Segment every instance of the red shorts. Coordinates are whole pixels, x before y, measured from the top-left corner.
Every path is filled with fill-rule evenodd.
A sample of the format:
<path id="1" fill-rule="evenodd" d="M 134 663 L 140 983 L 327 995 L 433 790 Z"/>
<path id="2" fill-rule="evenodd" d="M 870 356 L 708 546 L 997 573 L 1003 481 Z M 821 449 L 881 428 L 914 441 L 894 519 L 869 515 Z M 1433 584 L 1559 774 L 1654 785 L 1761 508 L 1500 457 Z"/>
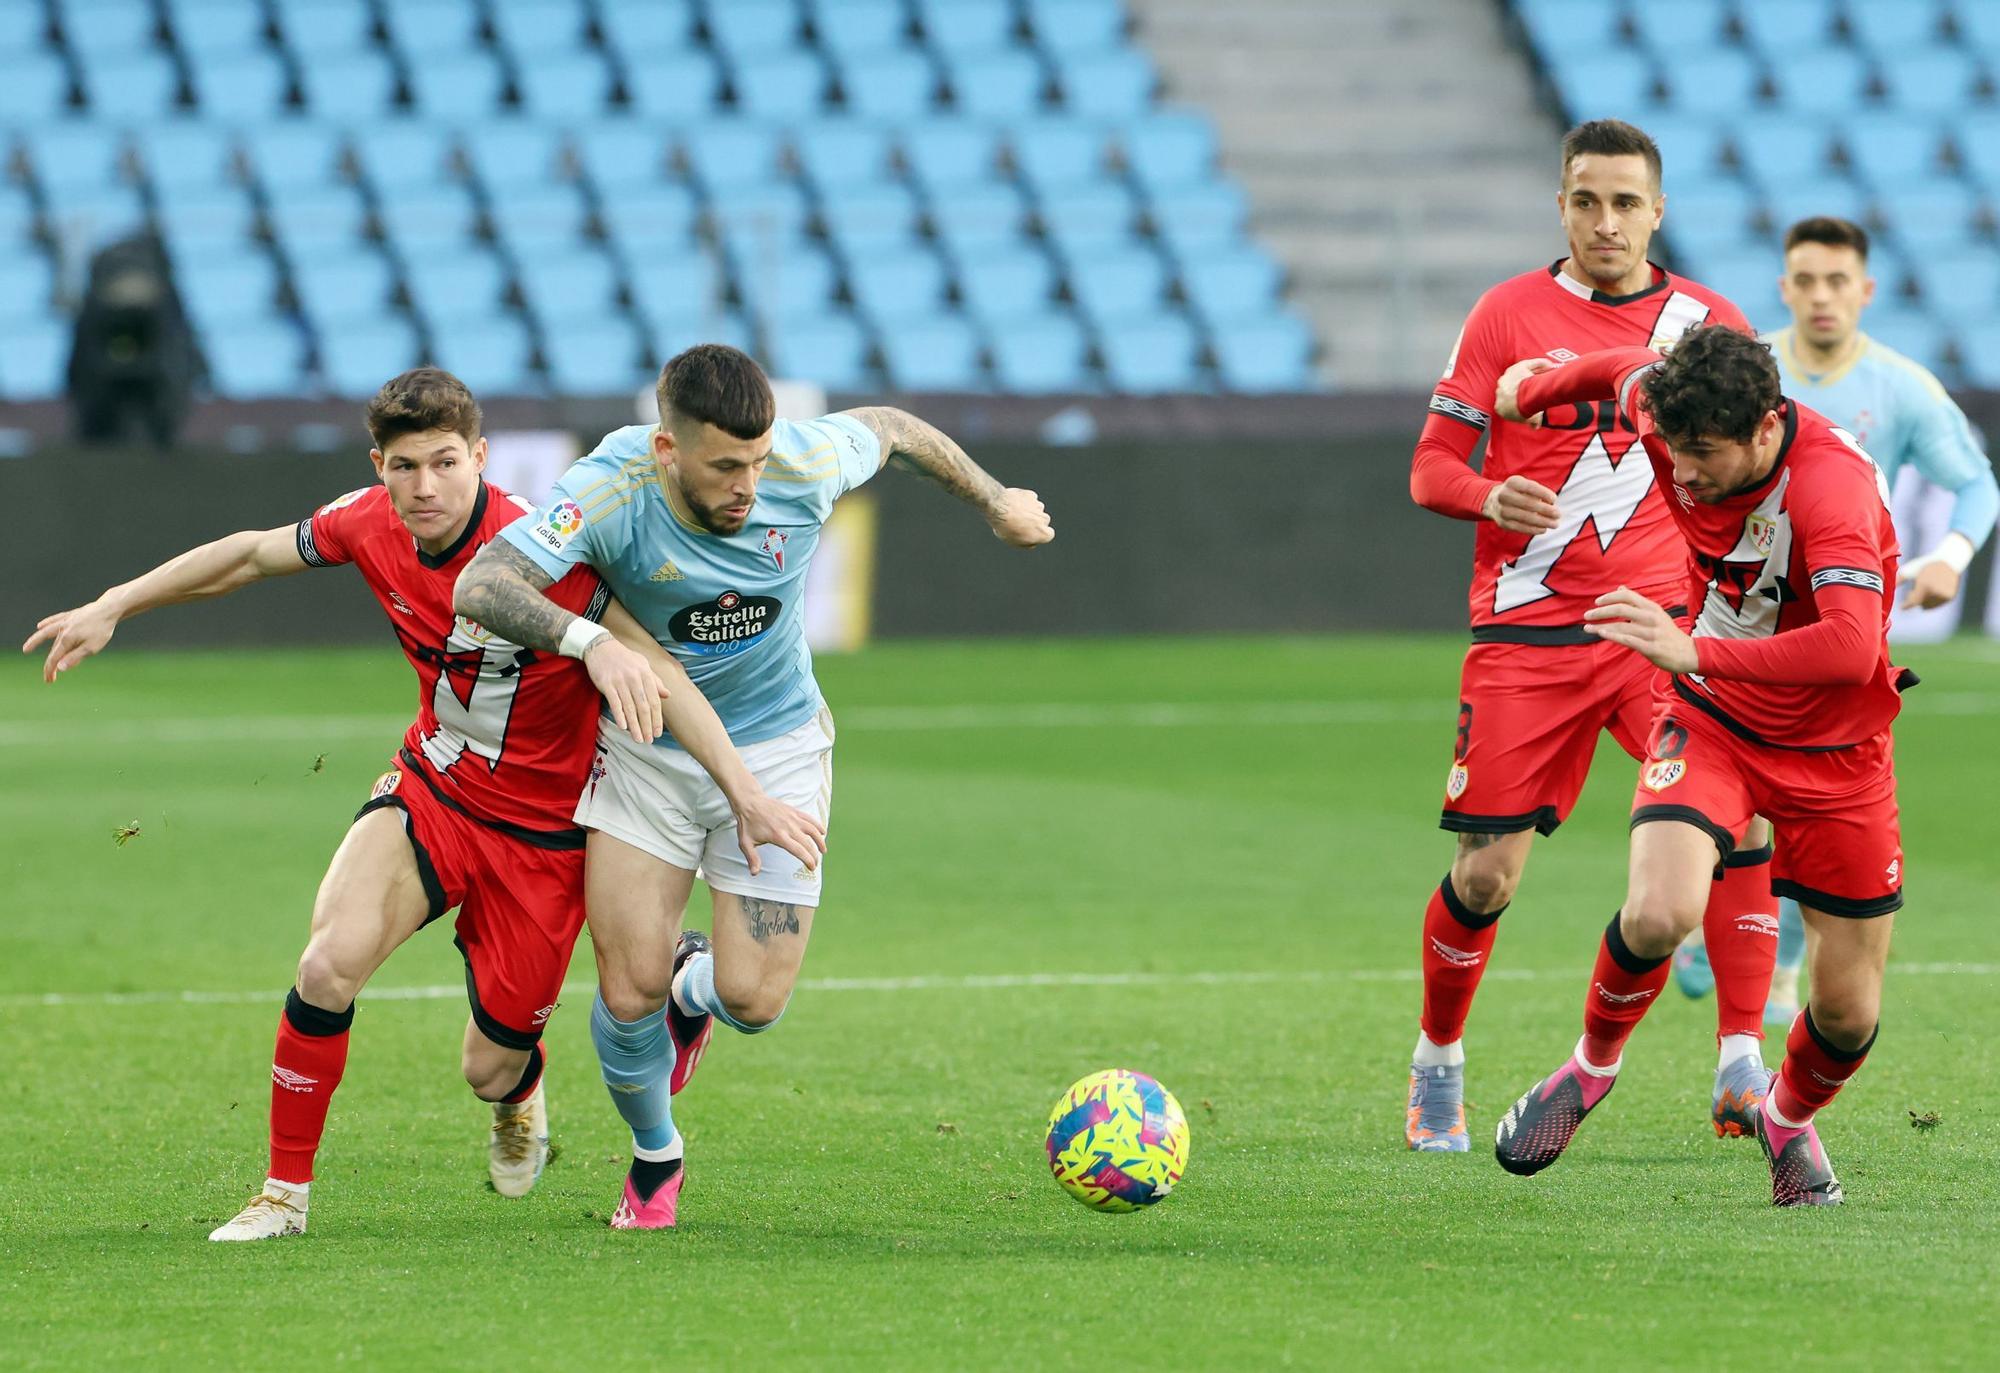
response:
<path id="1" fill-rule="evenodd" d="M 569 836 L 555 833 L 539 844 L 483 824 L 453 807 L 405 763 L 381 777 L 361 814 L 390 805 L 404 812 L 419 872 L 431 903 L 427 923 L 456 906 L 456 943 L 466 963 L 467 992 L 473 1018 L 485 1037 L 510 1049 L 534 1047 L 556 1005 L 584 919 L 584 852 L 579 831 L 574 847 L 546 847 L 548 843 L 568 844 Z"/>
<path id="2" fill-rule="evenodd" d="M 1864 918 L 1892 913 L 1902 906 L 1902 860 L 1891 735 L 1887 731 L 1851 747 L 1817 753 L 1749 743 L 1697 707 L 1675 700 L 1659 703 L 1634 802 L 1632 825 L 1664 820 L 1685 821 L 1709 832 L 1726 858 L 1754 814 L 1770 819 L 1777 833 L 1772 892 L 1831 915 Z"/>
<path id="3" fill-rule="evenodd" d="M 1635 760 L 1641 757 L 1651 719 L 1656 668 L 1635 652 L 1610 643 L 1552 646 L 1476 642 L 1468 651 L 1463 665 L 1457 741 L 1447 781 L 1440 827 L 1455 832 L 1501 834 L 1534 829 L 1549 835 L 1570 814 L 1587 778 L 1599 733 L 1606 730 Z"/>

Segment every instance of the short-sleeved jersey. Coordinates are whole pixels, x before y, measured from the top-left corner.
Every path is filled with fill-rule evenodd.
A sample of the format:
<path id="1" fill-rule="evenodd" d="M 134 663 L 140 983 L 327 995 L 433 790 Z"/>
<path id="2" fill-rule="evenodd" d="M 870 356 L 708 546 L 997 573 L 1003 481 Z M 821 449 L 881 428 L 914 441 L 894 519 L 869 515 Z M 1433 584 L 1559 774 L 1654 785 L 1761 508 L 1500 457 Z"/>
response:
<path id="1" fill-rule="evenodd" d="M 1673 481 L 1671 452 L 1644 408 L 1639 369 L 1621 379 L 1621 392 L 1662 486 L 1671 491 L 1670 513 L 1692 555 L 1696 638 L 1762 639 L 1818 623 L 1820 594 L 1829 587 L 1857 588 L 1881 598 L 1882 629 L 1873 670 L 1862 684 L 1787 685 L 1687 675 L 1672 679 L 1675 693 L 1753 742 L 1813 751 L 1852 746 L 1887 730 L 1900 709 L 1899 672 L 1890 662 L 1887 636 L 1899 553 L 1884 474 L 1851 435 L 1793 399 L 1784 402 L 1784 433 L 1777 462 L 1762 483 L 1713 505 L 1699 502 Z"/>
<path id="2" fill-rule="evenodd" d="M 580 662 L 511 644 L 452 611 L 455 582 L 477 550 L 531 507 L 483 481 L 465 531 L 452 546 L 436 556 L 418 548 L 381 484 L 357 490 L 324 506 L 297 525 L 297 551 L 310 566 L 356 565 L 381 606 L 419 679 L 418 715 L 405 737 L 401 761 L 447 803 L 479 822 L 546 847 L 577 847 L 583 839 L 571 818 L 591 765 L 601 700 Z M 610 594 L 595 574 L 581 569 L 550 588 L 548 595 L 572 612 L 599 619 Z"/>
<path id="3" fill-rule="evenodd" d="M 1908 463 L 1932 484 L 1956 494 L 1948 527 L 1968 539 L 1975 550 L 1987 540 L 2000 513 L 2000 488 L 1991 465 L 1963 412 L 1928 369 L 1863 334 L 1850 360 L 1827 373 L 1808 372 L 1797 352 L 1793 328 L 1784 328 L 1767 336 L 1780 369 L 1786 394 L 1801 399 L 1858 440 L 1880 466 L 1893 492 L 1899 471 Z"/>
<path id="4" fill-rule="evenodd" d="M 585 563 L 597 571 L 625 607 L 681 662 L 739 746 L 778 737 L 806 723 L 823 705 L 804 632 L 803 596 L 808 568 L 836 498 L 874 475 L 883 460 L 879 438 L 851 416 L 834 415 L 806 422 L 778 421 L 772 429 L 772 449 L 743 529 L 725 537 L 699 526 L 670 493 L 651 449 L 654 426 L 631 426 L 614 431 L 566 472 L 538 510 L 508 527 L 502 536 L 554 578 Z M 659 744 L 679 748 L 668 735 Z"/>
<path id="5" fill-rule="evenodd" d="M 1467 318 L 1429 410 L 1488 434 L 1482 474 L 1493 481 L 1520 474 L 1556 492 L 1562 518 L 1557 528 L 1533 535 L 1508 532 L 1488 520 L 1478 523 L 1470 598 L 1472 634 L 1477 642 L 1576 644 L 1595 642 L 1580 626 L 1597 596 L 1621 583 L 1660 601 L 1684 589 L 1685 554 L 1634 434 L 1621 426 L 1612 404 L 1560 406 L 1538 427 L 1505 421 L 1492 414 L 1496 382 L 1505 369 L 1526 358 L 1547 357 L 1562 362 L 1592 351 L 1621 346 L 1669 347 L 1692 325 L 1709 321 L 1751 331 L 1740 311 L 1714 291 L 1657 268 L 1654 285 L 1628 296 L 1606 296 L 1564 274 L 1559 263 L 1499 283 L 1483 295 Z"/>

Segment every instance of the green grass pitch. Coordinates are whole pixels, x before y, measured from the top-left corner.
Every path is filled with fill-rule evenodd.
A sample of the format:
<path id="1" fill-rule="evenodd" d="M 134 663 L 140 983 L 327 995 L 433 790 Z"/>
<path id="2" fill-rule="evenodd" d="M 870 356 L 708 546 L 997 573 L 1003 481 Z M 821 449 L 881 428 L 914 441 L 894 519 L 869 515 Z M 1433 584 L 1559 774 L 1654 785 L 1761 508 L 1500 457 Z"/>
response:
<path id="1" fill-rule="evenodd" d="M 1774 1213 L 1755 1146 L 1709 1133 L 1713 1006 L 1669 996 L 1637 1034 L 1621 1088 L 1560 1165 L 1533 1181 L 1503 1175 L 1485 1143 L 1504 1106 L 1573 1044 L 1595 937 L 1621 897 L 1631 765 L 1607 743 L 1579 813 L 1533 860 L 1469 1028 L 1472 1155 L 1414 1158 L 1400 1147 L 1405 1065 L 1416 1022 L 1418 914 L 1450 851 L 1434 824 L 1455 715 L 1456 641 L 1361 638 L 886 646 L 821 665 L 841 733 L 826 904 L 802 988 L 774 1034 L 719 1038 L 677 1110 L 691 1152 L 679 1232 L 609 1233 L 626 1140 L 593 1070 L 586 949 L 551 1031 L 551 1105 L 560 1154 L 531 1198 L 505 1201 L 484 1184 L 484 1112 L 456 1077 L 464 1000 L 446 991 L 462 974 L 443 928 L 398 952 L 362 999 L 306 1238 L 238 1248 L 204 1241 L 262 1178 L 269 1043 L 320 871 L 408 716 L 411 678 L 391 648 L 286 654 L 109 654 L 48 689 L 25 659 L 0 679 L 0 1365 L 9 1369 L 1051 1367 L 1709 1367 L 1809 1359 L 1822 1369 L 1984 1364 L 1995 1328 L 2000 1001 L 1992 923 L 2000 866 L 1991 806 L 2000 754 L 2000 648 L 1973 642 L 1903 652 L 1926 677 L 1899 726 L 1910 906 L 1900 917 L 1880 1048 L 1824 1124 L 1850 1202 L 1832 1213 Z M 1149 1213 L 1092 1215 L 1051 1183 L 1040 1148 L 1046 1111 L 1072 1079 L 1107 1065 L 1145 1069 L 1177 1092 L 1192 1122 L 1191 1168 L 1179 1192 Z"/>

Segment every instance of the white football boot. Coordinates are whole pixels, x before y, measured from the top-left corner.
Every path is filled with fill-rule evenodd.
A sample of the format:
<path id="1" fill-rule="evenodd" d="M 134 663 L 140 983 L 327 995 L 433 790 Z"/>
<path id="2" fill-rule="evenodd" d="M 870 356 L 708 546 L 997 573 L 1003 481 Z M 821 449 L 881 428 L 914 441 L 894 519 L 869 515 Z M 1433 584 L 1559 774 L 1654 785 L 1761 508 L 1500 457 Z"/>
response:
<path id="1" fill-rule="evenodd" d="M 210 1233 L 210 1241 L 231 1242 L 258 1240 L 303 1234 L 307 1225 L 308 1188 L 267 1179 L 262 1191 L 251 1199 L 237 1215 Z"/>
<path id="2" fill-rule="evenodd" d="M 549 1132 L 544 1085 L 539 1081 L 528 1099 L 518 1104 L 494 1103 L 489 1151 L 489 1174 L 495 1190 L 504 1196 L 517 1197 L 526 1195 L 539 1179 L 549 1157 Z"/>

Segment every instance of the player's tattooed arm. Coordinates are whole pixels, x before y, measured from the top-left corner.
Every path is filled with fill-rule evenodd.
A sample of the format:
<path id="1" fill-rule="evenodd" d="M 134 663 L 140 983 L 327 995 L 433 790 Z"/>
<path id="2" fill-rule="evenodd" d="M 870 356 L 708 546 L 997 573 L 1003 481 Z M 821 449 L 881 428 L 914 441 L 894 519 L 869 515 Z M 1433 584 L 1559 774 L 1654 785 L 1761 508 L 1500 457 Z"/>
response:
<path id="1" fill-rule="evenodd" d="M 998 537 L 1016 547 L 1029 548 L 1052 540 L 1053 529 L 1045 508 L 1033 491 L 1006 487 L 969 457 L 962 447 L 936 427 L 906 411 L 892 407 L 863 407 L 843 412 L 868 427 L 882 444 L 883 462 L 928 479 L 981 512 Z"/>
<path id="2" fill-rule="evenodd" d="M 455 612 L 522 647 L 550 653 L 559 652 L 563 634 L 578 617 L 554 603 L 543 593 L 555 580 L 529 557 L 503 539 L 493 539 L 478 552 L 457 581 L 454 596 Z"/>
<path id="3" fill-rule="evenodd" d="M 750 936 L 759 944 L 765 944 L 775 935 L 800 933 L 800 925 L 796 905 L 747 896 L 739 898 Z"/>

